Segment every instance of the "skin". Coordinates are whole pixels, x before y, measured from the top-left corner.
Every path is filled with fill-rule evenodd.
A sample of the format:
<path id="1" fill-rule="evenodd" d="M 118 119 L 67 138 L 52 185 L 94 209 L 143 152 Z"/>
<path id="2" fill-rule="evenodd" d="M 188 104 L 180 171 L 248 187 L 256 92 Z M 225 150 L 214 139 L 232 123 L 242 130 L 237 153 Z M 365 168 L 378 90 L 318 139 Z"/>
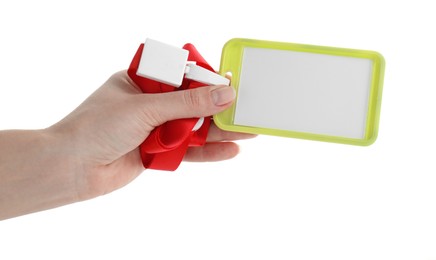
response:
<path id="1" fill-rule="evenodd" d="M 159 94 L 143 94 L 127 75 L 124 70 L 115 74 L 71 113 L 59 122 L 45 129 L 33 130 L 12 130 L 0 131 L 0 220 L 49 209 L 97 197 L 106 194 L 122 187 L 134 180 L 144 170 L 139 154 L 138 147 L 154 128 L 168 121 L 181 118 L 204 117 L 215 114 L 229 107 L 235 99 L 234 89 L 224 86 L 208 86 L 196 89 Z M 235 157 L 239 150 L 233 140 L 250 138 L 254 135 L 221 131 L 212 123 L 207 139 L 206 146 L 190 148 L 185 156 L 184 160 L 202 162 L 226 160 Z"/>

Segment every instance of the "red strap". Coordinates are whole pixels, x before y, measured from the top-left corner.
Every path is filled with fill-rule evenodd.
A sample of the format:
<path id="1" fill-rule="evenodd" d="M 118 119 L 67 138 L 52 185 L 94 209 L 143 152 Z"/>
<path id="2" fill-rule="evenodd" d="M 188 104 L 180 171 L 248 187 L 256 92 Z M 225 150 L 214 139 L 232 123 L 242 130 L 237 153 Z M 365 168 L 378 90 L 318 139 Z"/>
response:
<path id="1" fill-rule="evenodd" d="M 201 146 L 205 144 L 208 131 L 210 124 L 210 117 L 204 119 L 202 126 L 196 131 L 192 131 L 199 118 L 180 119 L 166 122 L 162 125 L 155 128 L 140 146 L 140 151 L 143 164 L 145 168 L 173 171 L 177 169 L 183 158 L 188 148 L 192 146 Z M 204 84 L 183 78 L 182 86 L 178 88 L 168 85 L 136 75 L 143 49 L 144 44 L 141 44 L 138 49 L 132 61 L 128 70 L 128 75 L 141 89 L 145 93 L 160 93 L 186 89 L 192 89 L 198 87 L 204 86 Z M 196 64 L 209 70 L 214 71 L 212 67 L 207 63 L 192 44 L 186 44 L 183 48 L 189 51 L 188 61 L 196 61 Z"/>

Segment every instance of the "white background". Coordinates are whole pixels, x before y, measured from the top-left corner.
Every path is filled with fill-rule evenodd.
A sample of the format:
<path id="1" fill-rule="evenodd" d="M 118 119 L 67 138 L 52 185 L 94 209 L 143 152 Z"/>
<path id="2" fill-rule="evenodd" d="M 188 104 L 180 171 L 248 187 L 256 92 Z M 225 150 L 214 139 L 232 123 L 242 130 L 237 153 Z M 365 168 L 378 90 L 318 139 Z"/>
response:
<path id="1" fill-rule="evenodd" d="M 301 140 L 267 137 L 241 142 L 241 154 L 232 161 L 203 164 L 185 163 L 174 173 L 146 171 L 135 181 L 123 189 L 97 199 L 60 208 L 0 222 L 0 259 L 348 259 L 436 259 L 436 168 L 435 164 L 436 128 L 435 29 L 436 17 L 430 1 L 273 1 L 156 1 L 31 1 L 0 1 L 0 129 L 32 129 L 46 127 L 61 119 L 104 82 L 113 72 L 127 68 L 139 44 L 148 36 L 178 46 L 191 41 L 215 68 L 219 67 L 221 48 L 228 39 L 239 37 L 374 50 L 381 52 L 387 59 L 379 138 L 371 147 L 358 147 Z"/>

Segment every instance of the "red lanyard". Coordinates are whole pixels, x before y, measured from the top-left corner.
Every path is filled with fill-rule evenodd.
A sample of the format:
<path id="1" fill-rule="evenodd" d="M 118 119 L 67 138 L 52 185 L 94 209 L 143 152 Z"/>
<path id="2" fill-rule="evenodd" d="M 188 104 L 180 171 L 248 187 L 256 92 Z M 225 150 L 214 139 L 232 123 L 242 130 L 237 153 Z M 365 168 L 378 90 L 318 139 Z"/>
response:
<path id="1" fill-rule="evenodd" d="M 192 131 L 199 118 L 180 119 L 167 122 L 155 128 L 140 146 L 140 152 L 143 164 L 145 168 L 172 171 L 176 170 L 180 164 L 188 148 L 195 146 L 201 146 L 205 144 L 210 124 L 210 117 L 206 117 L 201 127 L 196 131 Z M 145 93 L 160 93 L 197 88 L 205 85 L 204 84 L 184 78 L 181 87 L 178 88 L 168 85 L 136 75 L 143 49 L 144 44 L 141 44 L 138 49 L 132 61 L 128 70 L 128 75 L 141 89 Z M 185 44 L 182 48 L 189 51 L 188 61 L 195 61 L 197 65 L 214 72 L 213 68 L 207 63 L 192 44 Z"/>

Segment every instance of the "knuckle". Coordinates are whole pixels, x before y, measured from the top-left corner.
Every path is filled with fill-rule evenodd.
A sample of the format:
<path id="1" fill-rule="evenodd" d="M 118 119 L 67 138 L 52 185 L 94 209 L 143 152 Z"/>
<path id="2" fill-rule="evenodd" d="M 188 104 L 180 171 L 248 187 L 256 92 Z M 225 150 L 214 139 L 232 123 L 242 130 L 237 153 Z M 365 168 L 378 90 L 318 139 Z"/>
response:
<path id="1" fill-rule="evenodd" d="M 183 91 L 184 94 L 183 95 L 184 102 L 187 106 L 192 108 L 196 108 L 200 107 L 201 103 L 201 96 L 199 92 L 200 91 L 192 90 L 186 90 L 188 91 Z"/>

